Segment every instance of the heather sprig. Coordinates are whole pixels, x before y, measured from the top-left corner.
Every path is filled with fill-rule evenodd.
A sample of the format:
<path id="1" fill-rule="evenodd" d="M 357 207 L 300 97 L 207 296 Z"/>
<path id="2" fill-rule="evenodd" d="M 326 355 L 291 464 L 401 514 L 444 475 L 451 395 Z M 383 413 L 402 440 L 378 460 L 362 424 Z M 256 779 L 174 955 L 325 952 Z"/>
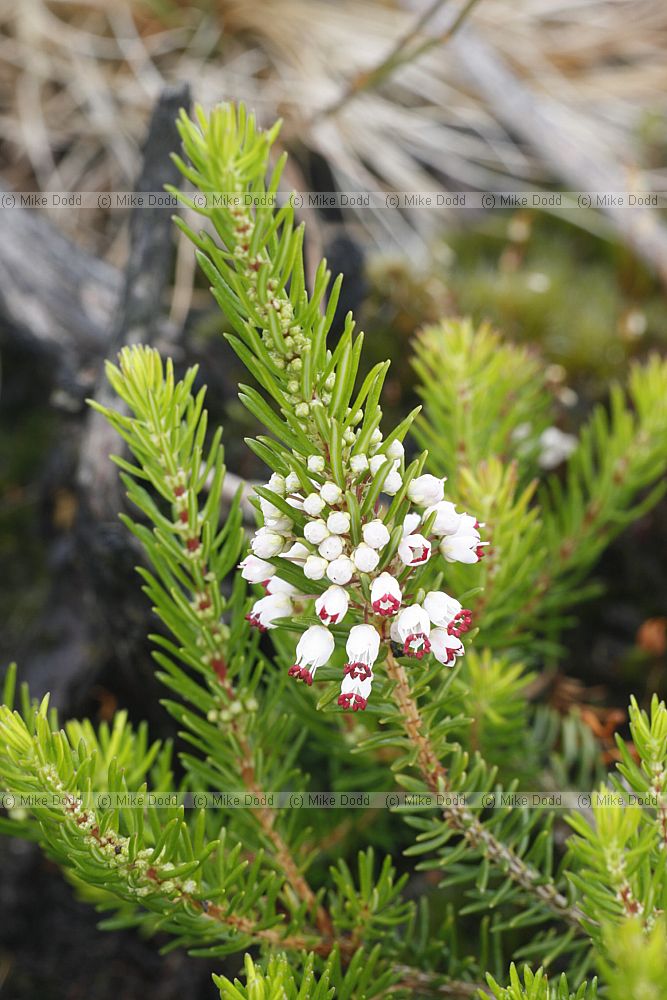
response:
<path id="1" fill-rule="evenodd" d="M 667 365 L 657 358 L 633 370 L 628 391 L 613 389 L 609 414 L 598 408 L 578 440 L 555 427 L 539 359 L 466 321 L 447 321 L 419 334 L 417 364 L 425 406 L 392 429 L 382 426 L 381 396 L 388 361 L 361 377 L 363 338 L 348 315 L 340 330 L 333 328 L 340 285 L 320 262 L 310 289 L 292 199 L 281 191 L 282 156 L 269 171 L 277 125 L 264 133 L 241 105 L 179 118 L 184 153 L 176 162 L 195 190 L 183 200 L 205 220 L 202 233 L 177 220 L 190 239 L 231 330 L 227 338 L 260 387 L 240 386 L 241 399 L 267 432 L 247 443 L 268 469 L 266 482 L 255 489 L 256 528 L 247 539 L 239 499 L 226 500 L 222 431 L 210 429 L 196 368 L 176 377 L 173 363 L 145 346 L 126 347 L 106 371 L 119 405 L 97 408 L 118 432 L 124 451 L 116 457 L 131 507 L 122 519 L 139 544 L 141 581 L 160 625 L 151 638 L 167 710 L 177 722 L 182 780 L 173 778 L 171 744 L 160 746 L 118 712 L 113 724 L 68 721 L 62 729 L 46 698 L 36 703 L 8 670 L 0 716 L 0 780 L 9 812 L 0 829 L 38 841 L 90 902 L 111 913 L 104 925 L 165 932 L 198 955 L 246 954 L 241 979 L 214 977 L 221 998 L 336 998 L 493 995 L 500 1000 L 595 1000 L 597 970 L 611 999 L 658 992 L 664 979 L 667 816 L 667 710 L 656 697 L 648 712 L 630 702 L 631 745 L 618 738 L 618 768 L 607 776 L 598 744 L 581 716 L 532 703 L 545 654 L 556 658 L 565 615 L 592 593 L 585 574 L 612 536 L 658 500 L 667 463 Z M 510 798 L 530 781 L 538 787 L 598 788 L 569 818 L 569 838 L 552 810 L 513 807 Z M 388 809 L 303 810 L 305 795 L 328 788 L 389 788 Z M 245 808 L 197 806 L 222 790 L 244 795 Z M 196 808 L 152 802 L 150 792 L 189 797 Z M 404 826 L 394 816 L 399 788 L 416 797 L 399 808 Z M 430 450 L 411 459 L 410 430 Z M 290 809 L 270 804 L 276 791 L 289 795 Z M 333 702 L 362 716 L 319 711 Z M 567 459 L 565 475 L 548 475 L 548 468 Z"/>
<path id="2" fill-rule="evenodd" d="M 402 654 L 420 661 L 429 654 L 448 667 L 465 651 L 461 636 L 471 628 L 471 613 L 444 591 L 428 584 L 435 574 L 446 577 L 446 562 L 476 563 L 483 555 L 485 546 L 476 517 L 460 511 L 445 496 L 445 480 L 425 472 L 426 452 L 406 463 L 403 440 L 417 411 L 388 433 L 381 432 L 380 395 L 389 363 L 377 364 L 354 394 L 363 341 L 349 313 L 342 331 L 331 331 L 341 278 L 329 289 L 330 274 L 322 260 L 310 296 L 304 278 L 303 227 L 295 228 L 293 199 L 277 206 L 284 157 L 278 160 L 265 186 L 266 167 L 278 127 L 262 133 L 243 107 L 221 106 L 207 116 L 199 109 L 194 122 L 184 114 L 178 123 L 187 162 L 177 156 L 178 166 L 204 197 L 188 198 L 189 205 L 208 219 L 214 231 L 197 234 L 180 222 L 198 248 L 198 259 L 234 331 L 227 338 L 263 388 L 265 395 L 241 385 L 241 399 L 273 435 L 248 442 L 273 472 L 267 483 L 256 491 L 260 524 L 250 543 L 251 553 L 241 563 L 243 577 L 267 590 L 248 613 L 249 623 L 265 632 L 284 622 L 301 631 L 289 675 L 311 685 L 319 668 L 331 661 L 336 637 L 345 642 L 346 656 L 338 702 L 343 709 L 365 710 L 377 668 L 392 643 Z M 334 347 L 328 339 L 331 332 L 340 336 Z M 308 624 L 315 614 L 321 624 Z"/>

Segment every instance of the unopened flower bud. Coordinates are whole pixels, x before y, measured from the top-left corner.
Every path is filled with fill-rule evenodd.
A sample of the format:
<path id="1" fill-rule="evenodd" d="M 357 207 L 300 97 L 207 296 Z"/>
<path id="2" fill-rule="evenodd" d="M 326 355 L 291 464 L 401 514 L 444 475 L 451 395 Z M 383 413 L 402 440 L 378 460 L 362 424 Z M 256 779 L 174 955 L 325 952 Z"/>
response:
<path id="1" fill-rule="evenodd" d="M 247 555 L 239 565 L 242 571 L 241 576 L 249 582 L 254 584 L 267 582 L 276 572 L 276 568 L 271 564 L 261 559 L 254 555 Z"/>
<path id="2" fill-rule="evenodd" d="M 330 514 L 327 519 L 326 526 L 331 533 L 339 535 L 349 533 L 350 529 L 350 516 L 349 512 L 337 511 Z"/>
<path id="3" fill-rule="evenodd" d="M 308 522 L 304 527 L 304 537 L 312 544 L 318 545 L 331 533 L 322 518 Z"/>
<path id="4" fill-rule="evenodd" d="M 385 479 L 382 489 L 385 494 L 392 496 L 396 494 L 401 489 L 403 482 L 401 475 L 395 467 L 389 473 Z"/>
<path id="5" fill-rule="evenodd" d="M 260 528 L 251 541 L 251 546 L 253 553 L 261 559 L 268 559 L 272 558 L 280 553 L 284 546 L 285 542 L 281 535 L 266 528 Z"/>
<path id="6" fill-rule="evenodd" d="M 407 495 L 412 502 L 420 506 L 428 506 L 440 503 L 443 499 L 444 495 L 444 486 L 445 478 L 438 478 L 430 474 L 426 474 L 418 477 L 411 481 L 407 490 Z"/>
<path id="7" fill-rule="evenodd" d="M 375 519 L 362 526 L 362 535 L 365 543 L 373 549 L 382 549 L 389 541 L 390 537 L 390 533 L 385 524 L 379 519 Z"/>
<path id="8" fill-rule="evenodd" d="M 286 484 L 285 478 L 281 475 L 277 473 L 273 473 L 268 482 L 268 488 L 272 490 L 275 493 L 282 496 L 285 492 Z"/>
<path id="9" fill-rule="evenodd" d="M 388 445 L 385 450 L 387 457 L 397 460 L 403 459 L 404 453 L 404 447 L 401 441 L 394 439 Z"/>
<path id="10" fill-rule="evenodd" d="M 377 566 L 379 562 L 379 553 L 364 542 L 362 542 L 354 551 L 352 557 L 355 565 L 360 572 L 369 573 L 373 571 Z"/>
<path id="11" fill-rule="evenodd" d="M 323 484 L 320 490 L 320 496 L 328 505 L 333 505 L 339 502 L 342 496 L 342 490 L 338 485 L 332 482 L 328 482 Z"/>
<path id="12" fill-rule="evenodd" d="M 461 515 L 456 512 L 456 508 L 454 502 L 442 500 L 438 503 L 427 507 L 424 513 L 424 520 L 428 519 L 435 511 L 436 515 L 431 529 L 434 534 L 440 536 L 455 533 L 459 528 L 461 521 Z"/>
<path id="13" fill-rule="evenodd" d="M 326 575 L 329 563 L 320 556 L 310 555 L 305 561 L 303 569 L 304 574 L 308 579 L 315 580 L 321 579 Z"/>
<path id="14" fill-rule="evenodd" d="M 295 542 L 290 548 L 281 553 L 281 557 L 297 563 L 304 562 L 310 554 L 310 550 L 301 542 Z"/>
<path id="15" fill-rule="evenodd" d="M 369 467 L 369 463 L 368 456 L 364 454 L 360 454 L 354 455 L 350 458 L 350 467 L 352 472 L 356 475 L 358 475 L 366 471 Z"/>
<path id="16" fill-rule="evenodd" d="M 319 554 L 329 561 L 336 559 L 343 554 L 343 542 L 339 535 L 332 534 L 323 540 L 318 548 Z"/>
<path id="17" fill-rule="evenodd" d="M 325 507 L 325 502 L 318 493 L 311 493 L 304 499 L 303 509 L 312 517 L 317 517 Z"/>
<path id="18" fill-rule="evenodd" d="M 353 577 L 355 568 L 353 562 L 346 556 L 341 556 L 327 564 L 326 574 L 329 580 L 333 583 L 343 586 L 347 584 Z"/>

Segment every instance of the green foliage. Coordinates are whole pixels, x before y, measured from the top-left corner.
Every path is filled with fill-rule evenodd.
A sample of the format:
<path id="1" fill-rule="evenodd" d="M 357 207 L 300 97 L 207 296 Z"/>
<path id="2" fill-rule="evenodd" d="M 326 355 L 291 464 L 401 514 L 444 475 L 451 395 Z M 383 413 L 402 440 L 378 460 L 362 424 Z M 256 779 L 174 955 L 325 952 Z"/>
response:
<path id="1" fill-rule="evenodd" d="M 592 797 L 593 824 L 577 813 L 568 818 L 577 835 L 569 841 L 573 868 L 570 878 L 579 890 L 591 936 L 603 944 L 604 928 L 599 921 L 642 915 L 650 928 L 667 904 L 667 877 L 665 871 L 665 851 L 667 844 L 667 708 L 654 696 L 649 716 L 632 700 L 630 708 L 630 728 L 639 761 L 635 760 L 626 744 L 619 737 L 618 744 L 621 756 L 617 774 Z"/>
<path id="2" fill-rule="evenodd" d="M 483 629 L 483 644 L 502 649 L 530 642 L 532 650 L 553 650 L 560 630 L 570 620 L 565 616 L 596 590 L 587 577 L 602 552 L 619 532 L 651 508 L 664 493 L 667 462 L 667 362 L 657 356 L 631 369 L 627 389 L 612 385 L 608 408 L 599 403 L 582 430 L 576 449 L 567 463 L 564 479 L 555 473 L 548 476 L 535 499 L 539 438 L 549 419 L 550 401 L 537 360 L 527 349 L 506 344 L 486 327 L 475 330 L 468 321 L 451 321 L 426 329 L 417 339 L 415 364 L 425 408 L 414 430 L 420 442 L 429 449 L 429 464 L 448 477 L 451 498 L 492 526 L 490 552 L 472 572 L 480 590 L 469 602 Z M 461 566 L 454 566 L 451 576 L 456 587 L 461 585 Z"/>
<path id="3" fill-rule="evenodd" d="M 626 1000 L 631 997 L 635 1000 L 651 1000 L 667 996 L 665 973 L 667 958 L 667 933 L 664 917 L 660 916 L 649 928 L 639 919 L 630 920 L 620 927 L 608 926 L 606 934 L 607 954 L 613 957 L 602 960 L 601 967 L 608 985 L 608 993 L 611 1000 Z"/>
<path id="4" fill-rule="evenodd" d="M 212 285 L 213 294 L 234 329 L 227 340 L 279 410 L 278 414 L 254 388 L 240 385 L 240 399 L 275 439 L 263 436 L 248 444 L 274 471 L 285 474 L 295 470 L 306 489 L 311 489 L 306 467 L 296 459 L 315 454 L 328 454 L 336 483 L 344 487 L 343 450 L 347 445 L 356 454 L 366 449 L 381 419 L 378 403 L 388 365 L 385 361 L 374 366 L 355 395 L 354 390 L 364 337 L 354 335 L 354 322 L 350 313 L 334 352 L 326 348 L 342 281 L 340 276 L 329 290 L 330 274 L 323 260 L 318 267 L 310 295 L 307 289 L 303 253 L 303 225 L 295 229 L 292 199 L 278 209 L 276 197 L 286 157 L 279 158 L 266 184 L 267 161 L 280 124 L 268 132 L 257 132 L 254 119 L 240 106 L 223 105 L 213 110 L 208 118 L 199 108 L 195 123 L 183 113 L 178 124 L 188 162 L 174 157 L 182 173 L 202 192 L 209 195 L 204 206 L 200 199 L 185 199 L 189 206 L 211 222 L 219 243 L 207 232 L 196 234 L 179 219 L 175 220 L 197 247 L 199 264 Z M 411 421 L 410 416 L 391 437 L 403 439 Z M 221 205 L 214 192 L 226 194 Z"/>
<path id="5" fill-rule="evenodd" d="M 417 411 L 382 436 L 380 399 L 389 362 L 380 361 L 361 379 L 363 338 L 348 315 L 342 331 L 331 331 L 339 290 L 322 261 L 309 292 L 303 256 L 303 227 L 295 228 L 293 204 L 278 197 L 283 158 L 266 178 L 277 127 L 261 133 L 243 107 L 224 106 L 179 122 L 185 156 L 175 161 L 197 191 L 187 203 L 205 219 L 206 231 L 197 234 L 180 221 L 231 327 L 230 343 L 261 388 L 241 386 L 241 399 L 267 432 L 248 444 L 273 473 L 253 500 L 265 530 L 281 536 L 261 567 L 288 587 L 290 613 L 278 615 L 262 643 L 245 621 L 254 598 L 235 568 L 246 547 L 239 498 L 227 499 L 221 429 L 210 431 L 195 368 L 177 380 L 172 365 L 145 347 L 126 348 L 106 371 L 120 404 L 100 410 L 125 442 L 126 452 L 116 458 L 134 516 L 121 515 L 142 549 L 142 587 L 155 612 L 154 658 L 168 695 L 163 704 L 178 724 L 183 781 L 173 779 L 171 745 L 153 743 L 120 712 L 111 725 L 71 721 L 61 728 L 46 699 L 36 705 L 8 671 L 0 720 L 0 784 L 11 796 L 32 795 L 30 809 L 11 811 L 2 829 L 39 840 L 87 899 L 110 914 L 103 926 L 168 932 L 172 944 L 203 955 L 246 954 L 243 981 L 215 977 L 221 998 L 348 1000 L 386 996 L 473 996 L 485 980 L 498 1000 L 594 1000 L 597 983 L 578 985 L 595 968 L 612 998 L 651 995 L 665 952 L 667 805 L 667 710 L 656 698 L 647 716 L 633 700 L 629 714 L 638 761 L 620 738 L 618 773 L 603 779 L 598 745 L 581 721 L 531 703 L 532 668 L 557 653 L 560 630 L 591 588 L 586 576 L 610 539 L 657 500 L 667 459 L 667 364 L 656 359 L 632 372 L 627 391 L 614 387 L 608 409 L 594 412 L 561 479 L 552 475 L 541 484 L 541 438 L 552 419 L 550 398 L 538 358 L 463 320 L 430 327 L 418 339 L 416 365 L 426 412 L 415 428 L 418 442 L 429 450 L 411 460 L 402 447 Z M 458 593 L 475 614 L 474 648 L 455 666 L 429 655 L 415 663 L 371 603 L 372 573 L 358 566 L 346 583 L 352 621 L 375 629 L 374 692 L 371 710 L 348 717 L 333 709 L 349 625 L 337 621 L 325 630 L 311 603 L 327 585 L 283 546 L 306 530 L 305 498 L 321 499 L 326 486 L 338 499 L 321 503 L 348 517 L 355 548 L 370 520 L 387 529 L 377 557 L 412 606 L 443 586 Z M 414 480 L 428 470 L 449 476 L 448 497 L 486 523 L 491 548 L 462 564 L 434 557 L 415 569 L 397 557 L 406 516 L 414 505 Z M 267 797 L 282 790 L 300 797 L 328 786 L 438 795 L 437 808 L 413 804 L 375 813 L 272 808 Z M 559 815 L 543 808 L 514 808 L 510 796 L 522 787 L 591 789 L 593 780 L 603 789 L 588 811 L 573 811 L 565 854 L 554 831 Z M 286 667 L 296 670 L 293 635 L 316 626 L 334 650 L 318 675 L 319 695 L 286 688 Z M 185 809 L 181 798 L 223 790 L 247 796 L 248 808 Z M 427 508 L 416 521 L 438 548 L 444 543 Z M 644 806 L 627 807 L 628 795 L 654 796 Z M 514 962 L 526 960 L 540 968 L 519 975 Z M 568 968 L 568 977 L 547 979 L 552 967 Z"/>
<path id="6" fill-rule="evenodd" d="M 318 975 L 315 970 L 318 962 L 313 954 L 303 957 L 303 968 L 298 973 L 289 963 L 288 957 L 282 954 L 271 956 L 263 969 L 254 962 L 247 953 L 244 960 L 245 982 L 214 976 L 214 981 L 220 989 L 221 1000 L 332 1000 L 362 1000 L 375 996 L 386 995 L 384 991 L 391 988 L 392 978 L 379 972 L 379 948 L 367 956 L 358 951 L 343 970 L 338 950 L 334 950 Z"/>
<path id="7" fill-rule="evenodd" d="M 450 321 L 423 329 L 416 341 L 414 367 L 420 381 L 420 392 L 426 407 L 425 417 L 417 425 L 417 435 L 429 452 L 431 462 L 451 479 L 464 469 L 471 470 L 494 455 L 506 462 L 514 458 L 521 458 L 524 472 L 528 477 L 535 471 L 539 435 L 549 424 L 550 399 L 545 387 L 543 366 L 536 353 L 503 341 L 487 324 L 475 329 L 470 320 Z M 516 432 L 526 428 L 527 436 Z"/>
<path id="8" fill-rule="evenodd" d="M 595 980 L 590 984 L 584 983 L 574 993 L 570 990 L 565 974 L 558 978 L 557 983 L 551 984 L 541 968 L 534 975 L 528 967 L 523 968 L 523 983 L 514 963 L 510 967 L 510 980 L 508 986 L 502 987 L 489 975 L 488 980 L 489 985 L 496 1000 L 594 1000 L 597 996 L 597 986 Z"/>
<path id="9" fill-rule="evenodd" d="M 286 955 L 273 956 L 268 960 L 266 972 L 255 964 L 250 955 L 246 954 L 244 962 L 245 985 L 237 979 L 233 981 L 214 975 L 215 984 L 219 987 L 221 1000 L 311 1000 L 330 1000 L 335 994 L 335 990 L 329 987 L 329 971 L 325 970 L 317 982 L 313 969 L 315 959 L 312 955 L 307 958 L 302 971 L 298 978 L 290 967 Z"/>

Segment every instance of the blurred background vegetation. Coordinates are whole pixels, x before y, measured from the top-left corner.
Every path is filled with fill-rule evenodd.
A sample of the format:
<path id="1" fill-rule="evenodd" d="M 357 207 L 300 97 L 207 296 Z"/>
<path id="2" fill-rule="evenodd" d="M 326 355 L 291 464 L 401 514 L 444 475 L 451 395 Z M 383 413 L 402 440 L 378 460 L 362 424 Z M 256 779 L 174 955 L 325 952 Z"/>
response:
<path id="1" fill-rule="evenodd" d="M 133 190 L 142 162 L 142 146 L 151 109 L 165 85 L 186 82 L 204 106 L 228 98 L 247 101 L 265 125 L 283 116 L 282 146 L 291 153 L 286 183 L 298 190 L 667 190 L 667 8 L 657 0 L 588 0 L 574 8 L 564 0 L 451 2 L 284 0 L 210 0 L 195 6 L 183 0 L 0 1 L 0 189 L 19 191 Z M 662 212 L 651 208 L 627 212 L 510 210 L 304 211 L 311 259 L 323 253 L 346 278 L 340 317 L 352 307 L 367 335 L 366 366 L 390 356 L 394 361 L 387 384 L 388 420 L 404 414 L 416 401 L 409 357 L 415 331 L 445 315 L 488 320 L 508 338 L 528 344 L 544 360 L 562 431 L 574 433 L 594 402 L 606 399 L 610 379 L 624 379 L 630 361 L 666 347 L 667 232 Z M 8 245 L 17 232 L 0 224 L 0 568 L 0 660 L 17 658 L 36 695 L 50 687 L 61 710 L 107 718 L 121 705 L 163 734 L 169 727 L 151 698 L 145 631 L 147 617 L 128 555 L 111 531 L 104 558 L 93 566 L 77 532 L 80 498 L 76 480 L 87 396 L 94 392 L 105 343 L 72 368 L 60 365 L 58 352 L 12 303 Z M 0 852 L 11 857 L 0 884 L 0 995 L 13 998 L 147 996 L 208 995 L 208 966 L 175 954 L 162 964 L 152 944 L 96 934 L 88 916 L 29 846 L 3 841 Z M 613 727 L 623 722 L 628 691 L 665 693 L 667 634 L 667 506 L 664 502 L 616 542 L 597 568 L 607 595 L 585 608 L 570 634 L 551 701 L 563 713 L 578 711 L 607 761 Z M 244 479 L 261 473 L 241 439 L 252 428 L 234 393 L 239 368 L 219 333 L 222 323 L 186 242 L 174 233 L 172 261 L 162 297 L 163 331 L 157 338 L 182 366 L 199 360 L 213 418 L 224 422 L 228 468 Z M 128 267 L 128 211 L 45 209 L 41 221 L 119 275 Z M 94 980 L 93 953 L 106 962 L 107 975 Z M 64 956 L 72 963 L 72 982 L 60 984 Z M 26 251 L 24 279 L 39 284 Z M 111 331 L 113 308 L 100 323 Z"/>

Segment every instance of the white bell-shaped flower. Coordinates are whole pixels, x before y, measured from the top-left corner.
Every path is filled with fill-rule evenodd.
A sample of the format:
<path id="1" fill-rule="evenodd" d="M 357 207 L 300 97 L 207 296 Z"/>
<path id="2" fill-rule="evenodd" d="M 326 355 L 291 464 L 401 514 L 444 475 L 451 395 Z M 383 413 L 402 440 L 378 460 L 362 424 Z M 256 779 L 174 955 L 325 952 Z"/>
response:
<path id="1" fill-rule="evenodd" d="M 461 524 L 461 519 L 463 515 L 457 513 L 455 504 L 453 502 L 444 500 L 427 508 L 424 513 L 424 521 L 435 512 L 436 514 L 431 530 L 437 536 L 452 534 L 456 532 Z"/>
<path id="2" fill-rule="evenodd" d="M 390 616 L 396 614 L 400 608 L 402 599 L 402 592 L 397 579 L 388 572 L 384 572 L 374 579 L 371 586 L 371 603 L 374 611 L 378 614 L 384 616 Z"/>
<path id="3" fill-rule="evenodd" d="M 392 640 L 403 645 L 404 654 L 420 659 L 430 651 L 430 644 L 429 637 L 431 629 L 430 619 L 426 611 L 420 605 L 415 604 L 400 611 L 397 617 L 391 625 L 390 634 Z"/>
<path id="4" fill-rule="evenodd" d="M 325 466 L 325 460 L 323 456 L 319 455 L 310 455 L 307 460 L 307 466 L 309 471 L 317 473 L 321 473 L 324 472 Z"/>
<path id="5" fill-rule="evenodd" d="M 353 552 L 352 558 L 355 565 L 360 572 L 370 573 L 377 567 L 380 557 L 378 552 L 367 544 L 362 542 Z"/>
<path id="6" fill-rule="evenodd" d="M 357 711 L 365 710 L 371 692 L 373 677 L 373 671 L 369 668 L 362 670 L 348 670 L 349 665 L 345 667 L 345 672 L 341 684 L 341 692 L 338 698 L 338 705 L 345 710 Z"/>
<path id="7" fill-rule="evenodd" d="M 489 542 L 482 542 L 478 531 L 474 529 L 458 530 L 454 535 L 447 535 L 442 538 L 439 547 L 441 553 L 448 562 L 459 562 L 469 564 L 478 562 L 484 556 L 484 548 Z"/>
<path id="8" fill-rule="evenodd" d="M 239 565 L 242 578 L 253 584 L 261 583 L 265 584 L 276 574 L 276 569 L 272 564 L 261 559 L 254 555 L 248 554 Z"/>
<path id="9" fill-rule="evenodd" d="M 327 628 L 321 625 L 316 625 L 308 628 L 300 638 L 296 648 L 295 664 L 289 668 L 289 675 L 304 681 L 311 686 L 317 669 L 327 663 L 330 658 L 335 646 L 334 638 Z"/>
<path id="10" fill-rule="evenodd" d="M 390 533 L 383 521 L 379 519 L 375 519 L 362 525 L 362 536 L 365 543 L 373 549 L 382 549 L 389 541 L 390 537 Z"/>
<path id="11" fill-rule="evenodd" d="M 347 612 L 349 605 L 349 598 L 346 590 L 337 585 L 332 585 L 322 594 L 315 600 L 315 608 L 319 617 L 325 625 L 336 624 L 342 620 Z"/>
<path id="12" fill-rule="evenodd" d="M 342 586 L 346 585 L 353 577 L 355 570 L 354 564 L 348 556 L 340 556 L 328 564 L 326 571 L 326 575 L 331 582 Z"/>
<path id="13" fill-rule="evenodd" d="M 246 618 L 252 626 L 257 628 L 262 632 L 276 627 L 274 622 L 278 619 L 290 616 L 292 612 L 292 603 L 289 595 L 283 592 L 279 592 L 264 597 L 255 602 Z"/>
<path id="14" fill-rule="evenodd" d="M 427 562 L 431 554 L 431 544 L 422 534 L 412 534 L 404 537 L 399 544 L 398 549 L 398 553 L 399 557 L 404 564 L 408 566 L 419 566 Z"/>
<path id="15" fill-rule="evenodd" d="M 450 634 L 445 628 L 436 628 L 431 631 L 430 636 L 431 651 L 438 661 L 446 666 L 453 666 L 457 657 L 463 655 L 464 651 L 464 646 L 459 638 Z"/>
<path id="16" fill-rule="evenodd" d="M 366 624 L 354 625 L 350 630 L 346 644 L 346 650 L 348 661 L 346 666 L 370 669 L 377 659 L 380 645 L 380 636 L 378 632 L 372 625 Z"/>
<path id="17" fill-rule="evenodd" d="M 434 626 L 445 629 L 451 635 L 458 637 L 463 633 L 469 631 L 472 619 L 472 612 L 463 608 L 459 601 L 443 592 L 437 591 L 430 591 L 423 600 L 423 606 Z"/>
<path id="18" fill-rule="evenodd" d="M 269 559 L 279 554 L 284 547 L 285 541 L 281 535 L 266 528 L 260 528 L 256 533 L 251 541 L 251 546 L 253 553 L 261 559 Z"/>
<path id="19" fill-rule="evenodd" d="M 444 497 L 444 487 L 445 477 L 439 478 L 429 474 L 424 474 L 411 481 L 407 489 L 407 495 L 412 502 L 420 506 L 428 506 L 436 504 L 442 501 Z"/>

